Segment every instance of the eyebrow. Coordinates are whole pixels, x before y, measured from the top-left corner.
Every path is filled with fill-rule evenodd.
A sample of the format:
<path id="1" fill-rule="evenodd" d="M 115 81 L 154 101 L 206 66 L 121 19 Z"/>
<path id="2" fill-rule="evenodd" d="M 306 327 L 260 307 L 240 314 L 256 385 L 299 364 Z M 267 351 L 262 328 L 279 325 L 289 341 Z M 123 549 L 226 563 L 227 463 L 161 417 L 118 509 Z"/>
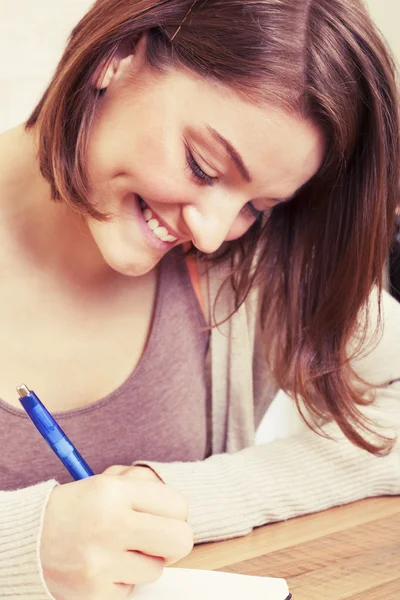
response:
<path id="1" fill-rule="evenodd" d="M 222 145 L 223 145 L 230 157 L 236 165 L 243 179 L 248 183 L 252 182 L 252 178 L 241 156 L 231 142 L 224 137 L 212 127 L 210 125 L 206 125 L 208 130 L 214 138 Z M 302 186 L 289 196 L 281 198 L 272 198 L 272 200 L 278 202 L 283 203 L 287 203 L 293 199 L 301 189 L 304 186 Z"/>
<path id="2" fill-rule="evenodd" d="M 225 149 L 233 161 L 236 165 L 243 179 L 249 183 L 252 181 L 250 174 L 242 158 L 239 153 L 231 143 L 214 129 L 209 125 L 207 125 L 207 129 L 211 134 Z"/>

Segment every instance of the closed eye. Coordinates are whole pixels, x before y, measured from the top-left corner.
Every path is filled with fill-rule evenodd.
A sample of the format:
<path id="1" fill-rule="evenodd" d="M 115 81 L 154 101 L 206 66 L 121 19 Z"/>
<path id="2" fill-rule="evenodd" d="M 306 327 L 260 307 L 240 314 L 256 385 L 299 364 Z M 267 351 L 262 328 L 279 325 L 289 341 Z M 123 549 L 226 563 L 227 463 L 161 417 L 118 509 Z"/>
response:
<path id="1" fill-rule="evenodd" d="M 243 208 L 241 212 L 246 215 L 248 215 L 256 219 L 257 219 L 265 212 L 262 210 L 257 210 L 252 203 L 253 202 L 248 202 Z"/>
<path id="2" fill-rule="evenodd" d="M 215 178 L 210 176 L 204 172 L 195 160 L 189 148 L 186 146 L 186 157 L 187 165 L 191 172 L 191 175 L 195 178 L 197 185 L 206 185 L 213 186 Z"/>
<path id="3" fill-rule="evenodd" d="M 212 177 L 203 171 L 194 158 L 192 153 L 187 145 L 185 143 L 186 151 L 186 157 L 187 167 L 190 171 L 190 173 L 198 185 L 206 185 L 213 186 L 217 178 Z M 271 210 L 274 207 L 268 207 L 264 209 L 260 210 L 255 207 L 251 201 L 245 205 L 241 211 L 242 214 L 248 215 L 255 219 L 259 218 L 267 211 Z M 290 201 L 294 195 L 290 197 L 278 200 L 275 201 L 278 204 Z"/>

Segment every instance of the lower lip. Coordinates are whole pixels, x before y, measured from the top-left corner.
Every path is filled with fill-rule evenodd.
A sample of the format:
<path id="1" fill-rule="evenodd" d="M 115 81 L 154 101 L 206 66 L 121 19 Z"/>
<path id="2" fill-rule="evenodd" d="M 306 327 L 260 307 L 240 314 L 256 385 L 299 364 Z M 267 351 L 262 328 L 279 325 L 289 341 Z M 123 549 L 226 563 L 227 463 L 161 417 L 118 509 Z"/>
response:
<path id="1" fill-rule="evenodd" d="M 179 240 L 176 242 L 164 242 L 157 237 L 149 228 L 145 219 L 141 208 L 139 202 L 139 198 L 137 194 L 134 194 L 135 212 L 138 217 L 139 224 L 146 239 L 146 240 L 151 247 L 157 250 L 165 252 L 169 250 L 178 244 L 179 244 Z"/>

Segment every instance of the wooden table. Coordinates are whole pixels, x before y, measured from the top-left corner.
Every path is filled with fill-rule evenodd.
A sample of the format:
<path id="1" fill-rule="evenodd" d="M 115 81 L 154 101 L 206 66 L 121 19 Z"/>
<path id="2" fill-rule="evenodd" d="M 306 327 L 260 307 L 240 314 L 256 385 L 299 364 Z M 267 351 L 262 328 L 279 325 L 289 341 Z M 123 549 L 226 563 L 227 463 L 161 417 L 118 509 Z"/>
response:
<path id="1" fill-rule="evenodd" d="M 400 598 L 400 497 L 369 499 L 349 505 L 259 528 L 247 536 L 226 541 L 196 546 L 190 555 L 175 566 L 217 570 L 255 575 L 283 577 L 287 580 L 294 600 L 385 600 Z"/>

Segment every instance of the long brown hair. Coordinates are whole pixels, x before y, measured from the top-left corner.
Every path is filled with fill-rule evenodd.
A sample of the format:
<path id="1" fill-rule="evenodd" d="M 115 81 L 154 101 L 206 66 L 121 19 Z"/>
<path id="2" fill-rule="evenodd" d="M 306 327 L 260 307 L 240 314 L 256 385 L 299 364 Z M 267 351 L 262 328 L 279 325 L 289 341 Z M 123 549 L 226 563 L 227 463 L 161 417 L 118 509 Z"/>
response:
<path id="1" fill-rule="evenodd" d="M 261 317 L 266 339 L 267 358 L 280 387 L 293 396 L 301 412 L 301 401 L 309 411 L 310 426 L 333 417 L 346 436 L 355 444 L 373 453 L 387 453 L 391 443 L 385 438 L 367 439 L 371 426 L 358 407 L 367 403 L 350 365 L 349 342 L 360 324 L 358 318 L 374 286 L 381 290 L 384 265 L 388 254 L 397 199 L 400 160 L 398 104 L 394 65 L 361 0 L 128 0 L 98 0 L 75 28 L 50 85 L 26 124 L 28 129 L 35 126 L 39 134 L 41 172 L 51 184 L 53 199 L 66 201 L 74 208 L 98 218 L 105 218 L 87 200 L 88 181 L 85 166 L 86 146 L 99 95 L 92 82 L 121 46 L 133 50 L 141 34 L 148 33 L 148 60 L 156 70 L 181 65 L 202 77 L 222 83 L 256 102 L 268 101 L 318 123 L 327 138 L 326 156 L 321 170 L 290 203 L 276 207 L 267 221 L 258 221 L 241 240 L 224 246 L 221 251 L 237 258 L 233 281 L 238 306 L 244 299 L 250 285 L 259 284 L 262 296 Z M 255 273 L 250 264 L 256 252 L 258 257 Z"/>

